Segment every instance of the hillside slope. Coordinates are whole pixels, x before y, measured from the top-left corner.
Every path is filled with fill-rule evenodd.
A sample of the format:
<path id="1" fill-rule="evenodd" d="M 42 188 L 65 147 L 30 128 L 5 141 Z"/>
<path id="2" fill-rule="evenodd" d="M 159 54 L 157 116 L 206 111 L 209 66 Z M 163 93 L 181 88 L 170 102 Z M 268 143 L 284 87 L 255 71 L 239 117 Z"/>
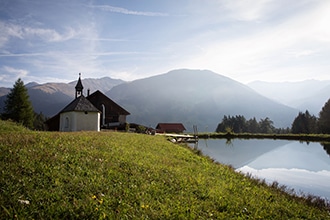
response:
<path id="1" fill-rule="evenodd" d="M 200 131 L 214 131 L 217 125 L 222 119 L 224 115 L 243 115 L 247 118 L 255 117 L 258 119 L 268 117 L 275 122 L 275 126 L 282 127 L 290 126 L 297 112 L 295 109 L 283 105 L 275 102 L 259 94 L 245 85 L 231 79 L 206 70 L 193 70 L 183 69 L 172 71 L 164 74 L 123 84 L 114 87 L 106 94 L 131 112 L 130 121 L 143 124 L 149 126 L 155 126 L 161 122 L 182 122 L 188 130 L 191 130 L 193 125 L 198 125 Z"/>
<path id="2" fill-rule="evenodd" d="M 75 132 L 71 133 L 47 132 L 32 132 L 24 133 L 11 129 L 11 133 L 0 130 L 0 168 L 1 172 L 0 184 L 1 188 L 0 199 L 0 219 L 165 219 L 325 219 L 330 217 L 326 209 L 320 209 L 308 204 L 306 200 L 294 198 L 278 190 L 235 172 L 232 168 L 214 163 L 209 159 L 194 154 L 190 149 L 173 144 L 161 136 L 142 135 L 119 132 Z"/>

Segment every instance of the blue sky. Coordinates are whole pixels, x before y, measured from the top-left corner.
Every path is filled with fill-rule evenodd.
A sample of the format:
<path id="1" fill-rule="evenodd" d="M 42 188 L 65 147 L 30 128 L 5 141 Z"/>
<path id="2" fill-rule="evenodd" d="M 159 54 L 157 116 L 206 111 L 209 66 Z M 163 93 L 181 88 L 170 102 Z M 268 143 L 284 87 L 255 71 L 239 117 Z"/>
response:
<path id="1" fill-rule="evenodd" d="M 33 81 L 40 83 L 49 82 L 67 82 L 76 80 L 80 71 L 83 78 L 98 78 L 106 76 L 130 81 L 167 72 L 174 69 L 186 68 L 197 69 L 208 69 L 243 83 L 259 80 L 268 81 L 299 81 L 307 79 L 330 80 L 330 1 L 326 0 L 164 0 L 110 0 L 106 1 L 80 0 L 58 0 L 54 1 L 38 0 L 0 0 L 0 86 L 11 87 L 19 76 L 25 83 Z"/>

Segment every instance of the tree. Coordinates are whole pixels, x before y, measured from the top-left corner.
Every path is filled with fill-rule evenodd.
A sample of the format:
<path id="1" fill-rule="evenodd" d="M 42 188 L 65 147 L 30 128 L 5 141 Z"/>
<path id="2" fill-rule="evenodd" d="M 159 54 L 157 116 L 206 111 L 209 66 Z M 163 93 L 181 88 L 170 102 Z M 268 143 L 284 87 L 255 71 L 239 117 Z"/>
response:
<path id="1" fill-rule="evenodd" d="M 259 131 L 259 124 L 256 119 L 257 118 L 253 117 L 254 118 L 247 121 L 248 132 L 253 133 L 258 133 Z"/>
<path id="2" fill-rule="evenodd" d="M 322 109 L 319 114 L 318 126 L 321 133 L 325 133 L 330 134 L 330 99 L 329 99 L 322 108 Z"/>
<path id="3" fill-rule="evenodd" d="M 3 115 L 4 119 L 10 119 L 16 122 L 21 123 L 25 126 L 29 128 L 33 128 L 34 114 L 33 108 L 31 103 L 29 99 L 29 96 L 27 90 L 24 85 L 23 81 L 19 78 L 15 83 L 9 94 L 7 96 L 7 100 L 6 98 L 5 103 L 4 113 Z"/>
<path id="4" fill-rule="evenodd" d="M 33 128 L 37 130 L 42 131 L 46 130 L 46 126 L 45 121 L 48 119 L 43 114 L 42 112 L 38 113 L 40 114 L 34 113 L 34 117 Z"/>
<path id="5" fill-rule="evenodd" d="M 317 119 L 314 115 L 310 115 L 310 114 L 306 109 L 306 111 L 305 113 L 299 112 L 298 116 L 295 118 L 292 124 L 291 131 L 292 129 L 292 133 L 296 134 L 301 133 L 307 134 L 316 133 L 317 131 Z"/>
<path id="6" fill-rule="evenodd" d="M 271 120 L 267 117 L 264 119 L 260 119 L 259 125 L 261 134 L 262 133 L 266 133 L 267 134 L 274 133 L 275 129 L 275 127 L 273 125 L 273 121 Z"/>

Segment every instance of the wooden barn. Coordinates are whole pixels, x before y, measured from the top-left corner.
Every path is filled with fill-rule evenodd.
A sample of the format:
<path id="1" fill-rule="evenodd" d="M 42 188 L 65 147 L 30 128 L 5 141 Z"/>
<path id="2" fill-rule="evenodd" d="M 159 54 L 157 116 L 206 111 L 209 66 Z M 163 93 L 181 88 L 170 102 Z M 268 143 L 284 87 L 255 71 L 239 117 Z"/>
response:
<path id="1" fill-rule="evenodd" d="M 126 124 L 126 116 L 130 114 L 130 113 L 116 103 L 101 92 L 98 89 L 97 91 L 87 96 L 87 99 L 101 112 L 101 116 L 100 121 L 101 128 L 110 128 L 115 127 L 122 126 Z"/>
<path id="2" fill-rule="evenodd" d="M 181 123 L 159 123 L 156 127 L 156 131 L 159 133 L 182 133 L 186 130 L 183 124 Z"/>

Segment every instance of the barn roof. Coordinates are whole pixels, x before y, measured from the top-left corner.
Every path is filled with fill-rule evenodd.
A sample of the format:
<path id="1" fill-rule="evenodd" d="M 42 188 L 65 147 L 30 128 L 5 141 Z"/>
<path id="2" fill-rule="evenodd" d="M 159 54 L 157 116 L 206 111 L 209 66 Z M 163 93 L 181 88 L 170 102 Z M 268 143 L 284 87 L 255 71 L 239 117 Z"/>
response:
<path id="1" fill-rule="evenodd" d="M 182 131 L 186 130 L 182 123 L 159 123 L 156 127 L 156 129 L 166 132 L 184 132 Z"/>
<path id="2" fill-rule="evenodd" d="M 77 98 L 74 100 L 63 109 L 60 113 L 74 111 L 91 112 L 99 112 L 99 111 L 87 98 L 82 95 L 81 96 Z"/>
<path id="3" fill-rule="evenodd" d="M 101 102 L 105 101 L 111 106 L 113 110 L 121 114 L 122 115 L 129 115 L 131 114 L 119 105 L 104 94 L 98 90 L 88 96 L 87 99 L 92 102 L 95 106 L 98 106 L 98 102 L 101 101 Z"/>

